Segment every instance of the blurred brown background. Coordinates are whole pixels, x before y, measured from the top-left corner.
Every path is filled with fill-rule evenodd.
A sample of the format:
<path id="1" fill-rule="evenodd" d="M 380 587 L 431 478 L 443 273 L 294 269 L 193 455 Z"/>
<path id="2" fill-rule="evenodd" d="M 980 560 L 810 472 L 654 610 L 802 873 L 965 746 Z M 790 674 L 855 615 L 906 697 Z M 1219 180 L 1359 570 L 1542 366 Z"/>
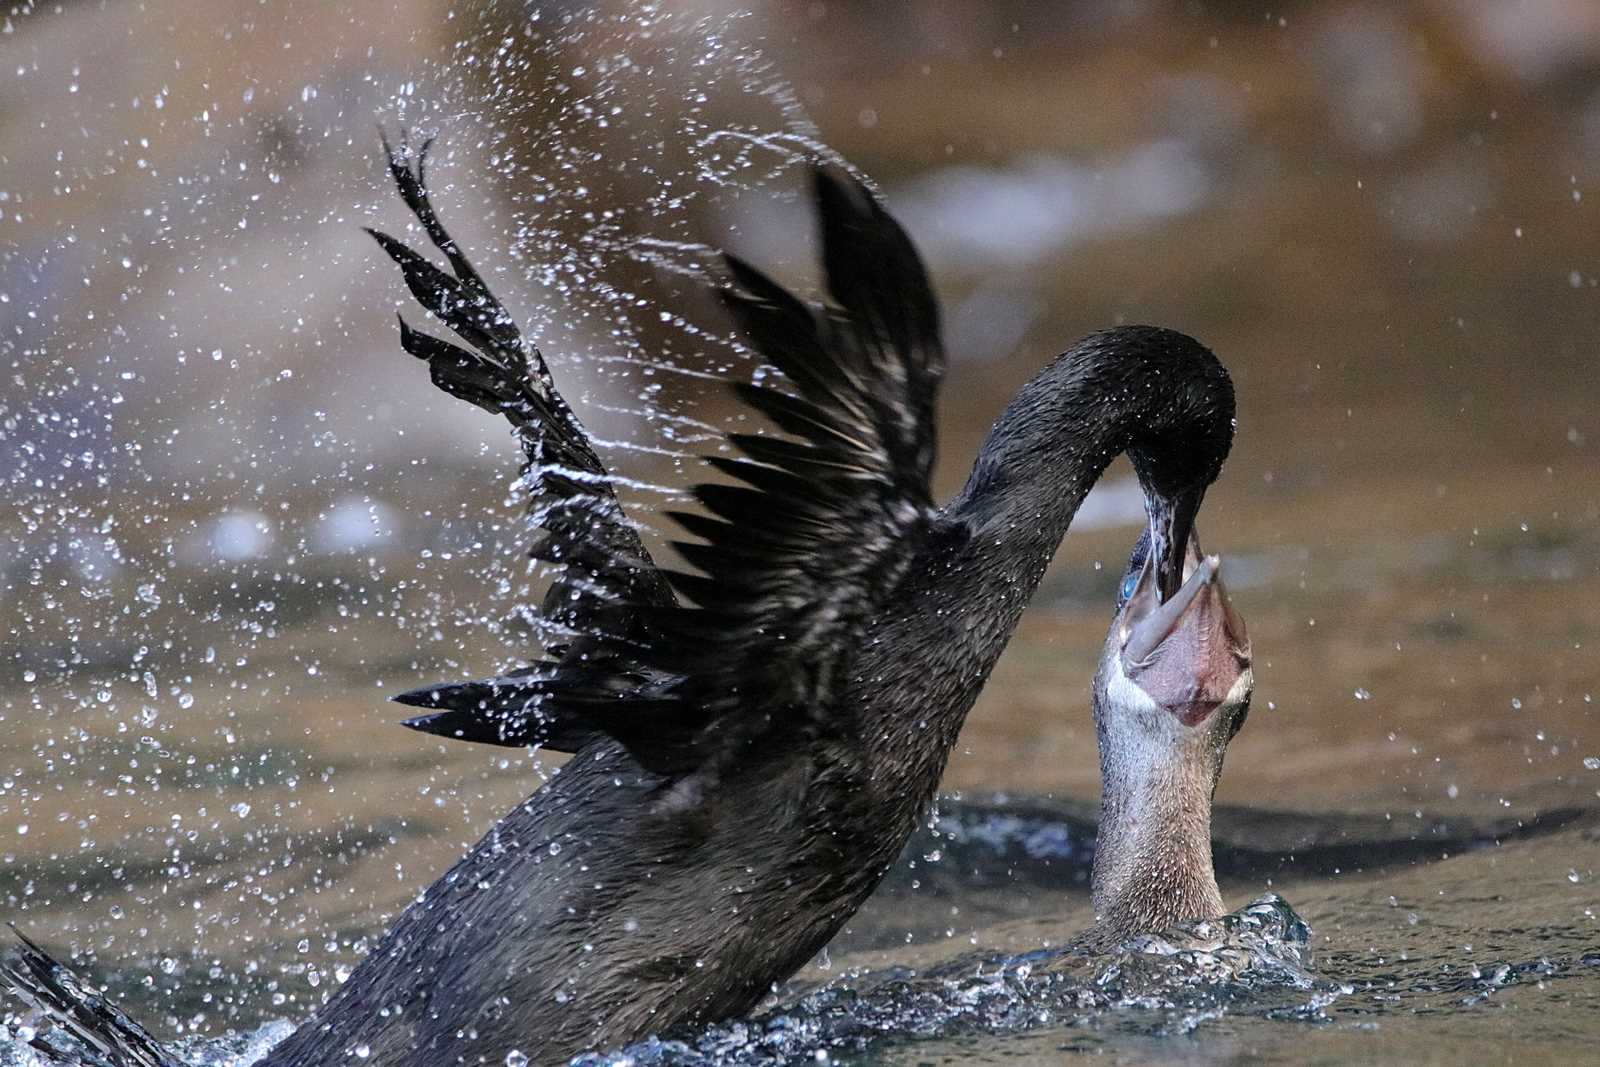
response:
<path id="1" fill-rule="evenodd" d="M 1257 650 L 1257 708 L 1231 754 L 1219 801 L 1267 808 L 1487 816 L 1595 805 L 1600 788 L 1600 468 L 1600 6 L 1582 3 L 1180 3 L 608 4 L 143 2 L 11 5 L 0 31 L 0 672 L 0 894 L 114 955 L 183 938 L 198 956 L 296 931 L 370 930 L 535 781 L 526 755 L 436 744 L 396 728 L 384 695 L 429 680 L 490 671 L 527 647 L 512 608 L 527 597 L 509 439 L 488 417 L 435 393 L 394 335 L 404 289 L 359 226 L 407 227 L 379 163 L 377 128 L 437 133 L 435 197 L 447 221 L 526 325 L 648 509 L 695 472 L 684 460 L 734 413 L 712 380 L 751 369 L 692 329 L 708 315 L 683 270 L 701 242 L 730 245 L 802 283 L 811 253 L 790 164 L 812 141 L 828 144 L 875 179 L 928 258 L 945 305 L 952 365 L 942 401 L 940 489 L 957 487 L 990 420 L 1020 384 L 1075 337 L 1114 322 L 1152 321 L 1196 334 L 1233 369 L 1240 400 L 1238 443 L 1201 519 L 1208 549 L 1222 551 Z M 1091 502 L 972 719 L 947 785 L 1093 797 L 1097 781 L 1086 695 L 1121 560 L 1137 530 L 1138 500 L 1120 466 Z"/>

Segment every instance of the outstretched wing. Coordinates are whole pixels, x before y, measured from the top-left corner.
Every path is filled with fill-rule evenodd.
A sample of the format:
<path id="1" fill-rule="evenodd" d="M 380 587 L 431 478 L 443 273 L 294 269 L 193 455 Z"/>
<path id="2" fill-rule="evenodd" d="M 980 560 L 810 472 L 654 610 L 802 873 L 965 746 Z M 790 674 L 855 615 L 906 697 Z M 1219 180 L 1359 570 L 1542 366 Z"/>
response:
<path id="1" fill-rule="evenodd" d="M 397 149 L 384 139 L 389 168 L 400 194 L 451 269 L 445 272 L 395 238 L 376 230 L 367 230 L 399 266 L 413 295 L 469 348 L 417 331 L 399 319 L 403 349 L 429 364 L 432 380 L 442 390 L 508 419 L 522 445 L 533 519 L 545 533 L 531 551 L 534 558 L 563 568 L 543 599 L 542 620 L 558 637 L 546 660 L 498 678 L 425 687 L 396 697 L 401 702 L 435 712 L 408 721 L 406 725 L 440 735 L 513 746 L 541 743 L 570 751 L 592 733 L 584 724 L 539 716 L 537 706 L 542 680 L 558 671 L 562 659 L 581 660 L 614 673 L 623 685 L 636 669 L 615 639 L 602 649 L 584 637 L 597 605 L 623 603 L 662 607 L 674 604 L 673 593 L 624 514 L 607 473 L 585 430 L 555 386 L 547 364 L 465 257 L 434 213 L 424 179 L 429 141 L 414 153 L 404 140 Z M 647 636 L 614 610 L 605 616 L 616 637 L 639 641 Z"/>
<path id="2" fill-rule="evenodd" d="M 777 424 L 783 435 L 729 435 L 742 457 L 710 456 L 706 462 L 741 484 L 703 484 L 694 490 L 707 513 L 673 513 L 676 521 L 699 540 L 675 545 L 699 573 L 666 572 L 672 587 L 694 604 L 613 605 L 603 610 L 645 622 L 657 638 L 643 646 L 620 642 L 649 672 L 667 679 L 624 691 L 605 678 L 564 677 L 547 689 L 546 708 L 587 721 L 623 742 L 642 765 L 661 774 L 682 774 L 732 758 L 750 744 L 846 727 L 833 703 L 868 632 L 928 536 L 933 519 L 929 482 L 934 456 L 933 402 L 943 370 L 937 306 L 924 269 L 907 236 L 866 188 L 845 176 L 819 168 L 813 177 L 829 303 L 810 307 L 738 258 L 727 257 L 730 283 L 719 292 L 750 345 L 782 374 L 785 384 L 740 384 L 738 395 Z"/>
<path id="3" fill-rule="evenodd" d="M 936 299 L 910 240 L 866 188 L 844 175 L 818 169 L 813 180 L 829 299 L 824 305 L 805 304 L 744 261 L 727 256 L 728 281 L 718 292 L 751 347 L 782 374 L 781 381 L 735 386 L 744 401 L 770 418 L 782 434 L 728 436 L 742 457 L 708 456 L 707 463 L 734 481 L 696 486 L 704 511 L 672 515 L 696 540 L 675 545 L 697 572 L 656 570 L 624 517 L 586 435 L 552 385 L 548 370 L 446 234 L 427 201 L 421 164 L 390 151 L 399 190 L 454 271 L 448 275 L 388 236 L 373 234 L 401 267 L 414 296 L 476 351 L 402 329 L 405 349 L 429 361 L 440 388 L 508 417 L 525 443 L 539 520 L 551 534 L 535 554 L 567 568 L 545 603 L 545 614 L 570 633 L 570 641 L 544 661 L 496 679 L 420 689 L 398 699 L 439 712 L 410 724 L 463 739 L 570 750 L 599 733 L 619 739 L 644 768 L 670 777 L 717 765 L 753 743 L 842 727 L 831 707 L 870 625 L 910 566 L 934 521 L 928 483 L 934 458 L 933 405 L 943 367 Z"/>

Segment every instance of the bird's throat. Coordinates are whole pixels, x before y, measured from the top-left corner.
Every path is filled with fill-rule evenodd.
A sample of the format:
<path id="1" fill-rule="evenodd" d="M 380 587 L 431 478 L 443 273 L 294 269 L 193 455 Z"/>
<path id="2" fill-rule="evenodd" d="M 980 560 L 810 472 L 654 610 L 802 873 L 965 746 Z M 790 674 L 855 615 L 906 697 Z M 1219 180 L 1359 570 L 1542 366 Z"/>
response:
<path id="1" fill-rule="evenodd" d="M 1214 872 L 1210 840 L 1212 776 L 1194 763 L 1157 762 L 1135 767 L 1103 767 L 1101 818 L 1093 869 L 1093 900 L 1098 923 L 1111 933 L 1124 934 L 1159 931 L 1179 921 L 1217 917 L 1224 911 Z"/>

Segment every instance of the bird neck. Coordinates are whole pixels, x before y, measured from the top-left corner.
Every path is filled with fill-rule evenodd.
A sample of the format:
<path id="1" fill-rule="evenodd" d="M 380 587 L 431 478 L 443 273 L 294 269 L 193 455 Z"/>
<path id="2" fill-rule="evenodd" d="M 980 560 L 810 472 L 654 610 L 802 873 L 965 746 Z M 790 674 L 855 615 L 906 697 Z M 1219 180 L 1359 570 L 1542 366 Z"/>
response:
<path id="1" fill-rule="evenodd" d="M 1000 415 L 983 442 L 966 485 L 947 508 L 947 514 L 965 524 L 972 534 L 978 560 L 989 570 L 1004 572 L 993 577 L 1009 578 L 1044 567 L 1053 556 L 1086 495 L 1114 457 L 1128 446 L 1128 390 L 1117 388 L 1105 371 L 1101 350 L 1081 344 L 1061 356 L 1026 384 Z"/>
<path id="2" fill-rule="evenodd" d="M 864 680 L 864 695 L 893 693 L 892 706 L 881 716 L 885 729 L 870 734 L 864 743 L 871 760 L 893 769 L 893 776 L 880 776 L 886 788 L 930 798 L 969 710 L 1009 640 L 1085 495 L 1121 447 L 1120 421 L 1108 392 L 1086 373 L 1061 373 L 1077 349 L 1059 358 L 1024 387 L 991 428 L 964 489 L 943 509 L 942 518 L 880 623 L 877 640 L 863 650 L 859 674 Z"/>
<path id="3" fill-rule="evenodd" d="M 1089 336 L 1050 363 L 1021 389 L 989 430 L 964 489 L 942 510 L 941 520 L 880 623 L 876 641 L 862 652 L 857 676 L 864 696 L 895 694 L 877 729 L 864 742 L 864 754 L 873 766 L 891 768 L 877 779 L 889 791 L 901 790 L 921 802 L 932 795 L 964 719 L 1005 646 L 1087 493 L 1115 456 L 1127 451 L 1148 488 L 1148 476 L 1178 485 L 1209 484 L 1232 442 L 1232 386 L 1216 358 L 1190 338 L 1151 327 L 1123 327 Z"/>
<path id="4" fill-rule="evenodd" d="M 1101 815 L 1093 866 L 1092 891 L 1097 922 L 1107 933 L 1122 934 L 1159 931 L 1178 921 L 1221 916 L 1223 905 L 1215 877 L 1211 849 L 1212 794 L 1217 776 L 1215 762 L 1202 741 L 1175 744 L 1166 739 L 1153 739 L 1151 730 L 1129 728 L 1125 717 L 1097 715 L 1102 790 Z"/>
<path id="5" fill-rule="evenodd" d="M 1128 427 L 1140 421 L 1135 398 L 1151 390 L 1131 385 L 1143 367 L 1107 334 L 1093 335 L 1057 358 L 1028 382 L 999 416 L 982 444 L 966 485 L 944 509 L 940 532 L 910 572 L 899 598 L 904 617 L 886 620 L 882 631 L 892 651 L 910 645 L 923 647 L 918 677 L 905 680 L 907 691 L 930 694 L 918 709 L 914 724 L 943 746 L 925 746 L 938 764 L 916 768 L 919 774 L 936 777 L 974 699 L 1008 641 L 1085 496 L 1114 457 L 1130 445 Z M 865 656 L 873 678 L 880 676 L 879 657 L 870 649 Z M 901 744 L 905 739 L 891 731 L 885 743 Z M 893 674 L 893 663 L 880 668 Z"/>

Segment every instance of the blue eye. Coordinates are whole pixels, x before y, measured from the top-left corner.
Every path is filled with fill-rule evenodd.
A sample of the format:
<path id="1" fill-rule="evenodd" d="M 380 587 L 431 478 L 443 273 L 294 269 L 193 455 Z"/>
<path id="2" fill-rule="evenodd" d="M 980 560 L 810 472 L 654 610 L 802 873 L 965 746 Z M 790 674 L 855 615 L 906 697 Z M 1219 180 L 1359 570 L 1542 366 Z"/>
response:
<path id="1" fill-rule="evenodd" d="M 1136 572 L 1126 576 L 1121 586 L 1120 597 L 1123 600 L 1130 598 L 1138 582 L 1138 573 Z"/>

